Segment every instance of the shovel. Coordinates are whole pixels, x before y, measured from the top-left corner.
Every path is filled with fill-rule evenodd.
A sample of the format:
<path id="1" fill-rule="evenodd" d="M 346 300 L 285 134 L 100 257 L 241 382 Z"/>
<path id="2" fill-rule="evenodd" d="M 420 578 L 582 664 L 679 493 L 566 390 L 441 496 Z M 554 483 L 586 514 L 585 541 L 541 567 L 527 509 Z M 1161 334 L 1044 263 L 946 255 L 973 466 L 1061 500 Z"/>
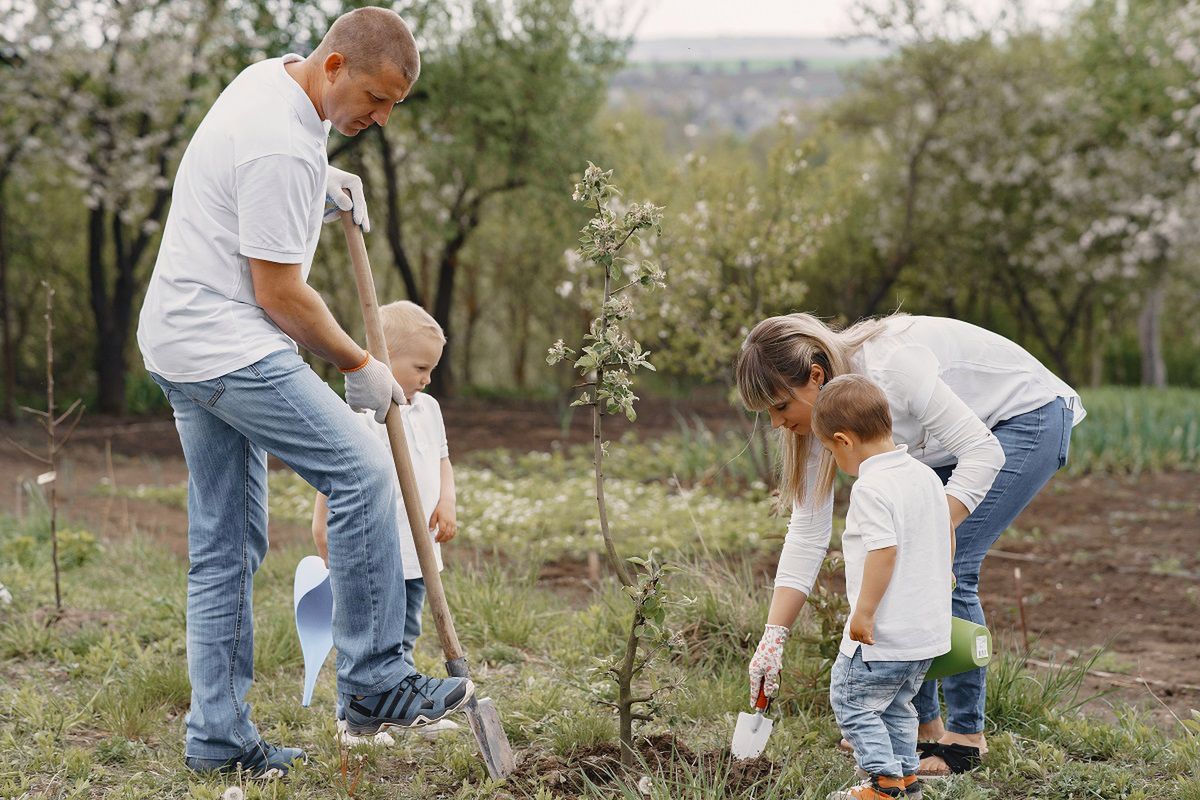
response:
<path id="1" fill-rule="evenodd" d="M 426 526 L 399 407 L 394 405 L 388 411 L 385 423 L 403 498 L 426 589 L 426 601 L 431 609 L 444 655 L 448 674 L 453 677 L 470 678 L 469 670 L 464 652 L 457 636 L 440 578 L 430 538 L 419 534 Z M 349 248 L 365 325 L 368 348 L 371 355 L 386 365 L 390 362 L 380 320 L 377 296 L 362 232 L 353 221 L 351 212 L 343 211 L 341 219 Z M 507 777 L 515 768 L 514 757 L 495 705 L 489 698 L 473 698 L 465 705 L 465 712 L 490 776 L 494 781 Z"/>
<path id="2" fill-rule="evenodd" d="M 735 760 L 757 758 L 764 750 L 773 728 L 773 720 L 763 714 L 769 708 L 771 701 L 760 688 L 755 705 L 755 714 L 739 712 L 731 745 L 731 753 Z"/>

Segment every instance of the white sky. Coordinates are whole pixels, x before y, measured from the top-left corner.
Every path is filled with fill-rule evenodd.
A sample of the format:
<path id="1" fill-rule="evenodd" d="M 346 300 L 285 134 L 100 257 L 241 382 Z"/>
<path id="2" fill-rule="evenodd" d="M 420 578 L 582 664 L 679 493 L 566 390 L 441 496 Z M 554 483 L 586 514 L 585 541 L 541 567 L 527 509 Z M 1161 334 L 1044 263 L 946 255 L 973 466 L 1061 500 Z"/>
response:
<path id="1" fill-rule="evenodd" d="M 610 9 L 632 7 L 633 13 L 643 11 L 645 15 L 637 32 L 637 38 L 767 35 L 772 36 L 833 36 L 852 32 L 847 11 L 854 0 L 603 0 Z M 1032 19 L 1053 23 L 1058 13 L 1070 6 L 1070 0 L 1026 0 L 1027 14 Z M 966 4 L 987 12 L 1000 7 L 1000 0 L 965 0 Z"/>

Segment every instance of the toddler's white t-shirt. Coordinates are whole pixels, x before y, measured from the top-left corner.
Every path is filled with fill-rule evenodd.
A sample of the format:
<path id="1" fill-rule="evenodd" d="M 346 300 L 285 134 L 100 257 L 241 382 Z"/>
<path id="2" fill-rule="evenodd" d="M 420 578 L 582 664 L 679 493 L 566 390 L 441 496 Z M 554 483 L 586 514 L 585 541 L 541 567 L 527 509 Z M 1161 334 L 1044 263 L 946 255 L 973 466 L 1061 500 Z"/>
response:
<path id="1" fill-rule="evenodd" d="M 847 621 L 839 651 L 850 658 L 861 645 L 863 661 L 917 661 L 941 655 L 950 649 L 952 582 L 949 515 L 944 487 L 934 471 L 909 455 L 903 444 L 891 452 L 874 456 L 861 463 L 858 480 L 853 484 L 842 544 L 845 567 L 847 596 L 853 613 L 861 589 L 865 562 L 869 551 L 896 546 L 896 558 L 892 577 L 876 612 L 872 646 L 850 640 Z"/>
<path id="2" fill-rule="evenodd" d="M 146 368 L 176 383 L 208 380 L 248 366 L 271 353 L 297 347 L 255 301 L 248 257 L 287 264 L 301 264 L 303 278 L 307 280 L 320 232 L 324 210 L 328 123 L 321 120 L 307 95 L 283 66 L 302 57 L 291 54 L 250 65 L 221 93 L 197 129 L 184 154 L 172 190 L 172 204 L 140 316 L 137 337 Z"/>
<path id="3" fill-rule="evenodd" d="M 444 422 L 437 399 L 418 391 L 410 399 L 410 405 L 403 410 L 402 416 L 421 503 L 421 517 L 424 522 L 423 533 L 433 539 L 427 525 L 441 494 L 441 460 L 448 457 L 448 446 Z M 423 577 L 397 476 L 396 481 L 396 512 L 405 581 Z M 365 425 L 390 448 L 386 426 L 375 421 L 373 412 L 363 412 L 359 415 Z M 443 567 L 440 544 L 433 540 L 433 546 L 439 572 Z"/>

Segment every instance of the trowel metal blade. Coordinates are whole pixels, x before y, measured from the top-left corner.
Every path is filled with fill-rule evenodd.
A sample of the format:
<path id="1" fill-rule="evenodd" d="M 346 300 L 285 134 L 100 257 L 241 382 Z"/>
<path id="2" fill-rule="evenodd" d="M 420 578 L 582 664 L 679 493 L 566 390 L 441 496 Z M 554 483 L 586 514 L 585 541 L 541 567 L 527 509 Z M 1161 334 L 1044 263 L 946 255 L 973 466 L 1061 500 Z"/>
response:
<path id="1" fill-rule="evenodd" d="M 731 745 L 731 751 L 734 758 L 739 760 L 758 757 L 764 750 L 773 728 L 773 719 L 764 716 L 761 711 L 752 714 L 743 712 L 739 713 Z"/>

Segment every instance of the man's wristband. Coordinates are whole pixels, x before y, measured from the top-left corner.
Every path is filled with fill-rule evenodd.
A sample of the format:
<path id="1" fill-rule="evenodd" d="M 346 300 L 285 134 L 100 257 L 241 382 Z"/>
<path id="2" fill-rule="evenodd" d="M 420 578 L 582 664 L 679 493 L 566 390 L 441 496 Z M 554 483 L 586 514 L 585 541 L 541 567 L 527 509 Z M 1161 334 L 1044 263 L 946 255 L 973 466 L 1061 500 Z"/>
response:
<path id="1" fill-rule="evenodd" d="M 340 368 L 339 369 L 341 373 L 346 374 L 358 371 L 367 366 L 371 358 L 369 352 L 364 351 L 364 357 L 362 362 L 356 366 L 348 369 Z"/>

